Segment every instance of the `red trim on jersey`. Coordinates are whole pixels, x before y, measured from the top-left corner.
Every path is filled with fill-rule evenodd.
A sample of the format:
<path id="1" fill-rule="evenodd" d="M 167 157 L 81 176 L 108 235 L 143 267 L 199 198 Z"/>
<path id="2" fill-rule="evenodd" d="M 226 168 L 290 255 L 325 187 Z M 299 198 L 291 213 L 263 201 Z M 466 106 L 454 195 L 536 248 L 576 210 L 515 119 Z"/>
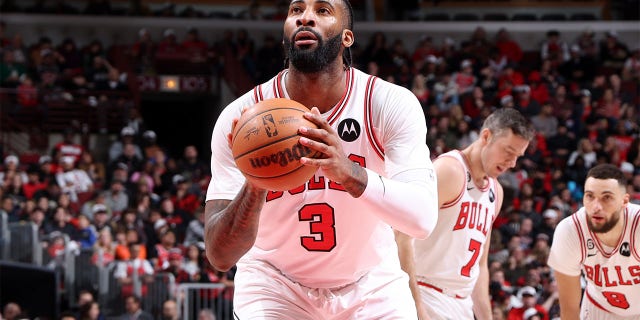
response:
<path id="1" fill-rule="evenodd" d="M 467 182 L 465 177 L 463 185 L 460 191 L 456 197 L 452 200 L 443 204 L 439 209 L 443 209 L 451 207 L 457 204 L 461 199 L 462 198 L 467 185 Z M 453 156 L 449 155 L 445 153 L 437 157 L 434 161 L 434 162 L 443 157 L 448 157 L 453 159 L 457 161 L 462 167 L 465 171 L 465 175 L 466 175 L 467 169 L 466 165 L 463 163 L 457 158 Z"/>
<path id="2" fill-rule="evenodd" d="M 284 78 L 284 75 L 286 70 L 282 70 L 284 71 L 279 72 L 276 78 L 273 88 L 274 96 L 277 98 L 285 98 L 285 95 L 282 86 L 282 82 Z"/>
<path id="3" fill-rule="evenodd" d="M 597 248 L 602 253 L 605 258 L 609 258 L 619 251 L 621 245 L 622 245 L 627 228 L 628 216 L 628 210 L 625 208 L 623 216 L 624 222 L 622 231 L 615 247 L 611 252 L 607 253 L 602 246 L 599 240 L 591 230 L 589 228 L 589 232 L 592 238 L 593 238 Z M 587 220 L 588 218 L 589 217 L 585 215 Z"/>
<path id="4" fill-rule="evenodd" d="M 640 235 L 637 235 L 636 231 L 640 228 L 640 210 L 638 210 L 635 214 L 635 216 L 631 225 L 630 242 L 630 250 L 635 258 L 636 258 L 636 260 L 640 262 L 640 251 L 636 251 L 640 248 L 640 239 L 637 240 L 639 241 L 633 241 L 637 239 L 636 238 L 636 237 L 640 237 Z M 635 245 L 638 244 L 638 246 Z"/>
<path id="5" fill-rule="evenodd" d="M 573 214 L 571 217 L 577 230 L 578 235 L 580 239 L 579 242 L 580 242 L 581 250 L 581 258 L 580 262 L 583 263 L 585 259 L 587 250 L 585 241 L 581 226 L 579 222 L 577 214 Z"/>
<path id="6" fill-rule="evenodd" d="M 611 313 L 610 311 L 606 309 L 592 298 L 588 291 L 588 290 L 585 289 L 585 294 L 587 298 L 588 298 L 590 302 L 598 308 L 606 312 Z"/>
<path id="7" fill-rule="evenodd" d="M 417 281 L 417 284 L 421 286 L 423 286 L 429 288 L 446 295 L 443 289 L 437 287 L 427 283 L 421 281 Z M 465 297 L 460 296 L 456 294 L 455 295 L 451 297 L 453 297 L 457 299 L 465 299 Z M 448 294 L 447 296 L 449 296 Z"/>
<path id="8" fill-rule="evenodd" d="M 497 186 L 499 183 L 496 178 L 491 178 L 490 180 L 490 184 L 492 181 L 494 188 L 495 192 L 495 211 L 494 209 L 495 214 L 493 218 L 492 225 L 493 227 L 493 223 L 500 213 L 500 207 L 498 207 L 499 200 L 498 197 Z"/>
<path id="9" fill-rule="evenodd" d="M 345 82 L 346 88 L 345 92 L 340 100 L 333 109 L 333 111 L 327 118 L 328 123 L 331 125 L 339 118 L 340 114 L 344 111 L 352 93 L 354 82 L 353 69 L 349 68 L 346 72 Z"/>
<path id="10" fill-rule="evenodd" d="M 261 85 L 257 85 L 256 87 L 255 85 L 253 92 L 254 90 L 254 99 L 255 103 L 257 103 L 261 101 L 262 94 L 261 89 Z"/>
<path id="11" fill-rule="evenodd" d="M 373 129 L 372 108 L 372 95 L 374 87 L 375 82 L 378 77 L 370 76 L 367 82 L 365 93 L 364 115 L 365 121 L 365 130 L 372 148 L 381 159 L 384 160 L 384 149 L 381 145 L 376 136 Z"/>

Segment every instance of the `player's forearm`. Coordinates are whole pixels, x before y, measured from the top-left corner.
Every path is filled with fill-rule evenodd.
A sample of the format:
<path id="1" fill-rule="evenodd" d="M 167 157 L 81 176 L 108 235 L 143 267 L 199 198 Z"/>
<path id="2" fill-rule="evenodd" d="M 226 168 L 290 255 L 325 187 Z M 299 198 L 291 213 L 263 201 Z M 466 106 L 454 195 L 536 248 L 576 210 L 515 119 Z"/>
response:
<path id="1" fill-rule="evenodd" d="M 260 214 L 266 194 L 266 190 L 258 189 L 250 185 L 245 184 L 234 200 L 214 200 L 206 202 L 205 211 L 206 216 L 205 225 L 205 240 L 207 257 L 213 266 L 220 271 L 228 270 L 254 245 L 257 235 Z"/>
<path id="2" fill-rule="evenodd" d="M 429 236 L 436 226 L 438 209 L 437 188 L 435 180 L 431 183 L 427 181 L 426 177 L 428 173 L 426 170 L 413 170 L 403 173 L 400 181 L 384 178 L 367 169 L 368 179 L 367 187 L 361 198 L 377 208 L 374 212 L 384 221 L 397 230 L 418 239 L 423 239 Z"/>
<path id="3" fill-rule="evenodd" d="M 489 290 L 489 276 L 488 269 L 485 261 L 484 268 L 481 261 L 480 270 L 480 274 L 472 293 L 473 306 L 473 310 L 477 320 L 488 320 L 492 319 L 492 314 Z"/>
<path id="4" fill-rule="evenodd" d="M 398 251 L 401 268 L 409 275 L 409 285 L 417 310 L 419 320 L 426 320 L 427 318 L 426 312 L 423 309 L 419 287 L 418 288 L 415 272 L 414 245 L 414 239 L 407 235 L 397 231 L 395 231 L 395 236 L 398 248 Z"/>

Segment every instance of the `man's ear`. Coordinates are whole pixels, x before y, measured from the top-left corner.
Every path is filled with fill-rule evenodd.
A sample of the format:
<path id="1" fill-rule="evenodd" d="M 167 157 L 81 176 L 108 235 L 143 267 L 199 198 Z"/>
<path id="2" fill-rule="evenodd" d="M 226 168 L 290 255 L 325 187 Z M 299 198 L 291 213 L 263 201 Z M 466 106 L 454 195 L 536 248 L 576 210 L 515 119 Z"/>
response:
<path id="1" fill-rule="evenodd" d="M 354 36 L 353 31 L 352 31 L 348 29 L 344 29 L 342 33 L 342 42 L 344 46 L 348 48 L 348 47 L 352 46 L 355 40 Z"/>

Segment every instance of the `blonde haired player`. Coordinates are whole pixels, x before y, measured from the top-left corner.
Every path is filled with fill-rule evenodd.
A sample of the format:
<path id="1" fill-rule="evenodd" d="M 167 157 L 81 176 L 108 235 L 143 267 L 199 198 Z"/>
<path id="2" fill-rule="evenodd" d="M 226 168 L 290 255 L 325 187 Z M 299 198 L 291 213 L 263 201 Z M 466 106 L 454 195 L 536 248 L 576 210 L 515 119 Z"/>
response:
<path id="1" fill-rule="evenodd" d="M 615 166 L 608 164 L 600 164 L 589 170 L 584 186 L 583 207 L 572 215 L 562 220 L 556 228 L 548 262 L 558 283 L 561 316 L 563 320 L 581 319 L 616 320 L 625 320 L 640 319 L 640 206 L 629 202 L 629 195 L 626 191 L 626 179 L 623 172 Z M 586 279 L 587 285 L 583 293 L 580 280 L 581 272 Z"/>
<path id="2" fill-rule="evenodd" d="M 474 319 L 474 312 L 478 320 L 491 319 L 491 309 L 489 296 L 488 249 L 492 224 L 501 207 L 503 191 L 496 177 L 515 165 L 517 158 L 523 154 L 534 134 L 531 124 L 515 109 L 505 108 L 494 111 L 484 122 L 478 138 L 467 148 L 446 153 L 437 158 L 434 162 L 438 183 L 438 221 L 435 229 L 428 239 L 414 241 L 405 235 L 397 234 L 403 268 L 411 275 L 411 286 L 420 316 L 427 319 Z M 433 213 L 426 211 L 426 216 Z"/>
<path id="3" fill-rule="evenodd" d="M 408 277 L 400 268 L 393 228 L 424 239 L 435 226 L 437 215 L 423 215 L 424 208 L 435 208 L 437 187 L 426 143 L 426 126 L 423 112 L 417 99 L 410 91 L 352 68 L 348 49 L 354 42 L 352 28 L 353 14 L 348 0 L 293 0 L 290 4 L 284 27 L 284 46 L 288 53 L 288 68 L 228 105 L 218 119 L 212 134 L 212 179 L 207 193 L 205 230 L 206 256 L 217 269 L 225 270 L 237 263 L 238 269 L 235 277 L 234 312 L 237 319 L 416 319 L 416 312 L 408 285 Z M 242 109 L 264 99 L 277 97 L 293 99 L 312 109 L 305 117 L 318 125 L 318 129 L 300 128 L 300 143 L 324 154 L 319 159 L 301 158 L 303 164 L 318 167 L 316 174 L 307 183 L 287 191 L 271 191 L 260 189 L 245 179 L 234 163 L 228 140 L 235 119 L 240 117 Z"/>

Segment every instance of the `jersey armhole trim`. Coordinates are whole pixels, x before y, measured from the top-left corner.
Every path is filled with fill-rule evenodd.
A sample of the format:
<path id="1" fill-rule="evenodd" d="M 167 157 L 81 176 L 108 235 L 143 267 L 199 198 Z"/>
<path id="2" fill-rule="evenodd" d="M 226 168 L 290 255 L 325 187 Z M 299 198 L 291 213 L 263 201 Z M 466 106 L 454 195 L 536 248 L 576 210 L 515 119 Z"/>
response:
<path id="1" fill-rule="evenodd" d="M 573 214 L 572 217 L 573 222 L 579 237 L 579 239 L 581 250 L 581 258 L 580 263 L 583 264 L 586 256 L 586 251 L 584 235 L 579 221 L 578 218 L 578 214 Z"/>
<path id="2" fill-rule="evenodd" d="M 365 93 L 364 109 L 365 113 L 365 130 L 369 139 L 368 139 L 373 149 L 378 156 L 384 161 L 384 149 L 379 141 L 376 136 L 374 130 L 372 112 L 372 98 L 374 86 L 377 77 L 373 76 L 370 76 L 367 81 Z"/>
<path id="3" fill-rule="evenodd" d="M 456 197 L 452 200 L 445 203 L 439 208 L 444 209 L 445 209 L 453 206 L 457 204 L 462 198 L 465 190 L 467 186 L 467 183 L 466 178 L 461 188 Z M 444 154 L 438 157 L 448 157 L 454 159 L 465 171 L 466 174 L 467 170 L 466 166 L 455 157 L 450 155 Z"/>
<path id="4" fill-rule="evenodd" d="M 631 224 L 630 240 L 630 250 L 637 261 L 640 262 L 640 251 L 637 250 L 640 249 L 640 243 L 633 241 L 637 239 L 635 238 L 640 236 L 637 232 L 640 227 L 640 208 L 635 214 L 634 220 Z"/>

